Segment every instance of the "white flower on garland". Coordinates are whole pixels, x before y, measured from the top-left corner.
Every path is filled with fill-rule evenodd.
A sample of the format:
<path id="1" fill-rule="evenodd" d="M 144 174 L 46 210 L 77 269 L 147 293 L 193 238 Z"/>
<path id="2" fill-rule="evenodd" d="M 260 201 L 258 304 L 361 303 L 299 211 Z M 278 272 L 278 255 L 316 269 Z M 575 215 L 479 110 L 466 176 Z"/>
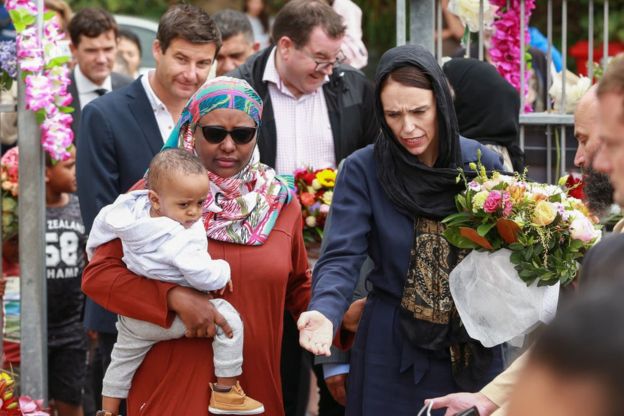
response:
<path id="1" fill-rule="evenodd" d="M 448 10 L 459 17 L 463 24 L 472 32 L 479 32 L 479 18 L 480 0 L 450 0 L 448 6 Z M 484 22 L 483 24 L 484 28 L 490 27 L 494 19 L 496 8 L 490 4 L 489 0 L 483 0 L 483 18 Z"/>
<path id="2" fill-rule="evenodd" d="M 566 71 L 565 104 L 564 112 L 570 114 L 574 112 L 579 101 L 592 85 L 589 78 L 582 76 L 580 77 L 570 71 Z M 549 92 L 550 97 L 553 99 L 553 110 L 560 112 L 563 106 L 562 75 L 561 72 L 553 75 L 553 82 Z"/>

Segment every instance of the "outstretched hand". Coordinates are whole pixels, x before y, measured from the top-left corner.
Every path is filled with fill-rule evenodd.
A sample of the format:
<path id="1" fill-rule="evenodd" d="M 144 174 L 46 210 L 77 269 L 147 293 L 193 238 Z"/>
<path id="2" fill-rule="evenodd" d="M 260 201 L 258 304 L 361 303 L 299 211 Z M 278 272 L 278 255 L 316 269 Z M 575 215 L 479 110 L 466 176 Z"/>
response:
<path id="1" fill-rule="evenodd" d="M 429 404 L 429 402 L 433 400 L 432 409 L 436 409 L 447 408 L 445 416 L 451 416 L 468 409 L 474 406 L 477 407 L 480 416 L 489 416 L 497 410 L 498 406 L 486 397 L 483 393 L 478 392 L 476 393 L 454 393 L 441 397 L 425 400 L 425 404 Z"/>
<path id="2" fill-rule="evenodd" d="M 316 355 L 331 356 L 330 348 L 333 338 L 333 324 L 324 315 L 317 311 L 307 311 L 302 313 L 297 323 L 298 328 L 300 332 L 299 341 L 301 347 Z"/>

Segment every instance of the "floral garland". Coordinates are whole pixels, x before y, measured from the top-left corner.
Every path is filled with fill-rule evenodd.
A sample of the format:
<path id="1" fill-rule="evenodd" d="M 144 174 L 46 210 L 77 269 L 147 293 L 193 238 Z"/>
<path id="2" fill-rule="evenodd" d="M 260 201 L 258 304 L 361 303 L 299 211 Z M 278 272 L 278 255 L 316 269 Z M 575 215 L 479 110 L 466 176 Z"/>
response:
<path id="1" fill-rule="evenodd" d="M 56 161 L 66 160 L 70 155 L 68 150 L 73 144 L 73 132 L 71 128 L 73 107 L 70 107 L 72 98 L 68 91 L 70 83 L 69 70 L 66 64 L 70 58 L 61 46 L 65 36 L 54 12 L 45 12 L 44 17 L 43 39 L 38 39 L 36 26 L 37 6 L 33 0 L 7 0 L 6 7 L 9 12 L 17 33 L 17 52 L 18 64 L 24 76 L 26 109 L 34 111 L 41 128 L 41 141 L 43 149 Z"/>
<path id="2" fill-rule="evenodd" d="M 501 75 L 520 92 L 521 89 L 520 70 L 521 54 L 526 52 L 520 50 L 520 0 L 510 0 L 510 8 L 507 7 L 508 0 L 490 0 L 490 3 L 498 7 L 496 13 L 497 17 L 494 23 L 495 30 L 492 36 L 491 46 L 489 50 L 490 57 Z M 530 37 L 528 31 L 528 25 L 531 14 L 535 7 L 535 0 L 525 0 L 525 20 L 524 24 L 525 30 L 524 37 L 526 46 L 530 43 Z M 528 94 L 528 81 L 525 77 L 524 93 L 526 98 Z M 525 107 L 525 111 L 529 112 L 533 109 L 527 104 Z"/>

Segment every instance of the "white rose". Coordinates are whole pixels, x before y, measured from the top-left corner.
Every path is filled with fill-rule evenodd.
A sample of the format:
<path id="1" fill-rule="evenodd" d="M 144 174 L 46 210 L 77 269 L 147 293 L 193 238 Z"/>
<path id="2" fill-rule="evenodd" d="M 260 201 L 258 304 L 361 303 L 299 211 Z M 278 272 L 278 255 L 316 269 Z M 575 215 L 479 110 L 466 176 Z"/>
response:
<path id="1" fill-rule="evenodd" d="M 570 71 L 566 71 L 566 79 L 565 88 L 566 96 L 564 112 L 570 114 L 574 112 L 579 101 L 591 86 L 591 80 L 588 78 L 583 76 L 579 77 Z M 561 72 L 554 76 L 552 85 L 548 92 L 554 101 L 553 108 L 556 111 L 561 111 L 562 107 L 563 95 L 562 86 L 563 84 Z"/>
<path id="2" fill-rule="evenodd" d="M 448 6 L 448 10 L 459 17 L 463 24 L 468 27 L 471 32 L 479 32 L 479 16 L 480 0 L 450 0 Z M 483 1 L 483 14 L 484 28 L 490 27 L 494 18 L 495 7 L 488 2 L 490 1 Z"/>
<path id="3" fill-rule="evenodd" d="M 590 220 L 584 216 L 581 215 L 574 218 L 570 226 L 570 234 L 572 238 L 578 240 L 588 243 L 597 238 L 600 232 L 596 230 Z"/>
<path id="4" fill-rule="evenodd" d="M 308 227 L 312 227 L 311 228 L 316 226 L 316 218 L 313 216 L 308 216 L 307 218 L 306 216 L 305 222 Z"/>

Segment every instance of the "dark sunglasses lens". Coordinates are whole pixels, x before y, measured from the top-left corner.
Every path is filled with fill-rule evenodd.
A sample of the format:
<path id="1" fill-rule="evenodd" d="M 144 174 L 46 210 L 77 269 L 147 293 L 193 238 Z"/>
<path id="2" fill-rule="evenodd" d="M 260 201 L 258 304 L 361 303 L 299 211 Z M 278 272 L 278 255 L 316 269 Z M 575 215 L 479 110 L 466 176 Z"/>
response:
<path id="1" fill-rule="evenodd" d="M 217 144 L 224 140 L 228 133 L 225 129 L 215 126 L 202 126 L 202 132 L 205 139 L 207 141 L 210 143 Z"/>
<path id="2" fill-rule="evenodd" d="M 234 141 L 239 144 L 244 144 L 248 143 L 253 139 L 256 129 L 249 127 L 241 127 L 237 128 L 234 128 L 230 133 Z"/>

